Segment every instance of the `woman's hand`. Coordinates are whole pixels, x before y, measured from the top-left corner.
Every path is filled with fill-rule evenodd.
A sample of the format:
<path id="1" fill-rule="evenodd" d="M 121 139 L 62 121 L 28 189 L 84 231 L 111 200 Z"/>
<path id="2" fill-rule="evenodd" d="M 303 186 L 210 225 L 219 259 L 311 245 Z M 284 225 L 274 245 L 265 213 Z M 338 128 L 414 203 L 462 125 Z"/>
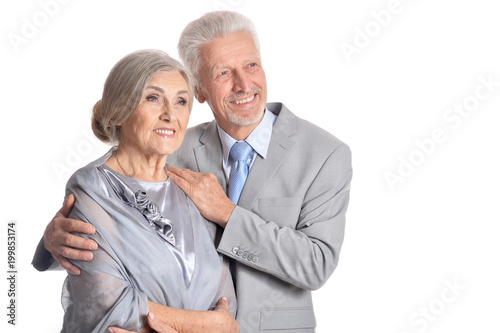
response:
<path id="1" fill-rule="evenodd" d="M 150 327 L 155 331 L 153 332 L 162 333 L 177 333 L 177 331 L 175 330 L 170 326 L 164 323 L 153 315 L 153 313 L 149 313 L 148 316 L 148 323 Z"/>
<path id="2" fill-rule="evenodd" d="M 201 311 L 179 310 L 185 313 L 190 313 L 189 320 L 186 325 L 182 324 L 184 321 L 174 317 L 179 316 L 170 311 L 169 319 L 177 319 L 177 324 L 171 324 L 177 328 L 177 330 L 165 323 L 167 317 L 163 316 L 163 321 L 161 320 L 150 312 L 148 316 L 148 324 L 139 332 L 133 332 L 115 327 L 109 327 L 108 330 L 113 333 L 148 333 L 152 332 L 165 333 L 182 333 L 186 332 L 207 333 L 239 333 L 239 324 L 235 319 L 228 311 L 228 300 L 223 297 L 218 302 L 214 311 Z"/>
<path id="3" fill-rule="evenodd" d="M 179 333 L 170 326 L 164 323 L 156 317 L 155 317 L 153 313 L 149 312 L 147 320 L 148 324 L 144 329 L 139 332 L 140 333 L 156 332 L 159 333 Z M 137 333 L 135 332 L 127 331 L 120 328 L 113 327 L 109 327 L 107 331 L 114 333 Z M 147 328 L 148 325 L 150 329 Z"/>
<path id="4" fill-rule="evenodd" d="M 217 316 L 216 320 L 214 322 L 215 326 L 213 332 L 235 333 L 239 333 L 239 324 L 235 319 L 228 311 L 229 301 L 223 296 L 218 302 L 216 307 L 212 313 Z"/>

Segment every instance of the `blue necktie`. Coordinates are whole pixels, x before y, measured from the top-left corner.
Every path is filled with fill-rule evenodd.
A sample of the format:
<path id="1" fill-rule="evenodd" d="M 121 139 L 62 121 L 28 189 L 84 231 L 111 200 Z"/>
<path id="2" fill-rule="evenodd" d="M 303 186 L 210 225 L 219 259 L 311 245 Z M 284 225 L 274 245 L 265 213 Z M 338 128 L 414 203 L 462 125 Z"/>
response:
<path id="1" fill-rule="evenodd" d="M 233 163 L 230 175 L 229 186 L 229 192 L 228 196 L 231 201 L 236 204 L 238 203 L 241 192 L 245 184 L 248 175 L 249 169 L 249 157 L 253 150 L 253 149 L 248 143 L 244 141 L 240 141 L 233 144 L 230 151 L 229 155 L 233 162 Z"/>

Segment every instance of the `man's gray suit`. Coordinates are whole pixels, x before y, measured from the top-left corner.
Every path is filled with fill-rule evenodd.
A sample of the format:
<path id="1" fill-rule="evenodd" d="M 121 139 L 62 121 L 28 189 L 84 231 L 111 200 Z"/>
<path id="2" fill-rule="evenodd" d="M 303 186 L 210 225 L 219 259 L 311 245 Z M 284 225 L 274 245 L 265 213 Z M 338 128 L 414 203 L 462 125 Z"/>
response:
<path id="1" fill-rule="evenodd" d="M 349 199 L 350 182 L 352 175 L 350 148 L 330 134 L 316 126 L 295 116 L 281 103 L 269 103 L 267 109 L 278 116 L 273 128 L 267 158 L 257 157 L 251 169 L 237 207 L 233 212 L 218 245 L 218 251 L 234 259 L 233 273 L 238 301 L 237 319 L 240 325 L 240 332 L 268 332 L 273 330 L 296 333 L 313 332 L 316 325 L 312 303 L 311 292 L 324 284 L 337 266 L 344 235 L 345 217 Z M 223 157 L 216 122 L 212 121 L 189 129 L 180 149 L 167 159 L 171 165 L 196 171 L 215 174 L 223 189 L 227 188 L 222 165 Z"/>

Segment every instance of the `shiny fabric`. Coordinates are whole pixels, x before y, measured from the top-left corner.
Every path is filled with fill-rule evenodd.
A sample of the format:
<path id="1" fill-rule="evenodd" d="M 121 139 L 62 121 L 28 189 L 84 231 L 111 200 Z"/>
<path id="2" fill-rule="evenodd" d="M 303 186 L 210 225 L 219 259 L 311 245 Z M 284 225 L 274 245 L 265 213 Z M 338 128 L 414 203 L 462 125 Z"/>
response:
<path id="1" fill-rule="evenodd" d="M 194 205 L 173 181 L 164 184 L 141 182 L 127 182 L 104 165 L 115 147 L 104 156 L 76 172 L 68 181 L 66 195 L 75 194 L 76 202 L 70 217 L 91 223 L 96 229 L 95 235 L 79 235 L 97 241 L 99 249 L 94 252 L 94 259 L 89 262 L 73 261 L 83 271 L 80 276 L 68 275 L 63 287 L 62 302 L 65 312 L 62 332 L 104 332 L 108 326 L 116 326 L 133 331 L 140 331 L 145 324 L 148 311 L 148 300 L 171 307 L 195 310 L 208 310 L 213 308 L 221 296 L 229 298 L 231 313 L 236 313 L 236 303 L 233 286 L 227 263 L 217 253 L 214 247 L 216 227 L 201 216 Z M 138 208 L 125 202 L 123 196 L 133 201 L 130 193 L 135 194 L 140 189 L 147 194 L 150 201 L 157 204 L 158 214 L 171 223 L 170 231 L 175 240 L 175 246 L 158 231 Z"/>
<path id="2" fill-rule="evenodd" d="M 174 183 L 169 180 L 165 182 L 149 182 L 137 180 L 118 173 L 105 165 L 97 167 L 109 180 L 111 186 L 117 194 L 130 207 L 124 207 L 127 209 L 139 209 L 146 218 L 148 223 L 144 224 L 150 226 L 157 231 L 158 235 L 164 239 L 167 248 L 174 256 L 182 272 L 187 288 L 189 286 L 195 265 L 194 243 L 192 225 L 187 223 L 176 223 L 175 228 L 170 220 L 160 215 L 168 214 L 173 221 L 181 221 L 190 214 L 189 209 L 187 205 L 178 205 L 187 199 L 185 195 Z M 150 214 L 156 217 L 156 222 L 152 222 L 150 217 L 142 211 L 147 202 L 150 211 L 155 211 Z M 141 198 L 141 204 L 134 203 L 130 203 L 132 197 L 137 197 L 138 192 Z M 160 223 L 166 223 L 161 227 L 157 226 Z"/>
<path id="3" fill-rule="evenodd" d="M 110 184 L 118 197 L 122 199 L 124 203 L 137 209 L 141 212 L 148 221 L 150 226 L 157 231 L 159 235 L 172 245 L 175 246 L 175 238 L 172 229 L 172 222 L 161 215 L 158 205 L 150 200 L 148 193 L 141 188 L 134 190 L 127 184 L 136 181 L 132 178 L 128 177 L 129 179 L 123 182 L 119 178 L 118 174 L 105 165 L 104 165 L 97 168 L 107 177 Z M 163 188 L 164 181 L 159 183 L 153 183 L 160 192 Z M 153 186 L 151 190 L 155 190 L 155 186 Z"/>

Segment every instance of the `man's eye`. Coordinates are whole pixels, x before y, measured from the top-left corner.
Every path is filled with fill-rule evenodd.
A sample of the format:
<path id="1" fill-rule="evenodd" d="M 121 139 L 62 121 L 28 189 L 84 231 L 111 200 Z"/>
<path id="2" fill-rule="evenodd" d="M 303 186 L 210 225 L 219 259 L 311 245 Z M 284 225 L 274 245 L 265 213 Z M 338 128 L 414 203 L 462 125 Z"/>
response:
<path id="1" fill-rule="evenodd" d="M 249 66 L 252 67 L 256 66 L 256 63 L 250 63 Z"/>
<path id="2" fill-rule="evenodd" d="M 216 76 L 215 74 L 214 80 L 222 82 L 224 82 L 228 80 L 232 77 L 232 73 L 231 70 L 225 70 L 218 72 Z"/>

